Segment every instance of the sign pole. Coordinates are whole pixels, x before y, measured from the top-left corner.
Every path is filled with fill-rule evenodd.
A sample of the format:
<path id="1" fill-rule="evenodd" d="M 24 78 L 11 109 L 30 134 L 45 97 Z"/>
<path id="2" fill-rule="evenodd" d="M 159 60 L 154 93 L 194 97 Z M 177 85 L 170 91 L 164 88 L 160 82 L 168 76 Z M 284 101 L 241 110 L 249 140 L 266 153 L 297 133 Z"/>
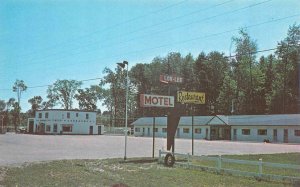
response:
<path id="1" fill-rule="evenodd" d="M 194 114 L 192 114 L 192 155 L 194 155 Z"/>
<path id="2" fill-rule="evenodd" d="M 155 148 L 155 117 L 153 117 L 153 140 L 152 153 L 152 158 L 154 158 Z"/>

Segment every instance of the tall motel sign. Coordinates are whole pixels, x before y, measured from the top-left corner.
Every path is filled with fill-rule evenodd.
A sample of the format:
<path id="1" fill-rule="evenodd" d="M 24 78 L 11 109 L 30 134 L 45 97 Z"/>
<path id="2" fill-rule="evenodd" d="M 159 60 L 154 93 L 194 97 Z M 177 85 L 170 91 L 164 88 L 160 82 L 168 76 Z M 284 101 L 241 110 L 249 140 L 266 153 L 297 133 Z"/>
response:
<path id="1" fill-rule="evenodd" d="M 201 92 L 178 91 L 174 91 L 167 96 L 165 95 L 140 94 L 140 103 L 141 107 L 165 107 L 170 108 L 170 112 L 168 113 L 167 120 L 167 150 L 174 152 L 175 147 L 175 141 L 174 141 L 180 118 L 183 112 L 184 108 L 183 109 L 184 104 L 205 104 L 205 93 Z M 175 75 L 160 75 L 160 81 L 164 83 L 170 84 L 175 83 L 182 83 L 184 79 Z M 153 141 L 153 148 L 154 146 L 154 139 Z M 154 150 L 153 153 L 154 156 Z"/>

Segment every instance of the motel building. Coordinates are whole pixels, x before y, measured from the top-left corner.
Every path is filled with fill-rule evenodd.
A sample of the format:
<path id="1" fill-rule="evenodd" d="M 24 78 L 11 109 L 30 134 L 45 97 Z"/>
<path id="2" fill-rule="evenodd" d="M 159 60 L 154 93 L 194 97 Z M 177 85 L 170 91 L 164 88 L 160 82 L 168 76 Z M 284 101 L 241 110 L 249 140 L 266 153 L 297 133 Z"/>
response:
<path id="1" fill-rule="evenodd" d="M 261 142 L 268 141 L 274 143 L 300 143 L 300 114 L 286 114 L 282 115 L 238 115 L 226 116 L 222 115 L 212 116 L 181 116 L 175 137 L 178 138 L 192 138 L 192 129 L 194 129 L 194 139 L 219 140 L 244 141 L 250 141 Z M 132 123 L 134 127 L 134 136 L 153 137 L 153 124 L 155 121 L 155 127 L 154 129 L 156 137 L 167 137 L 167 117 L 145 117 L 139 119 Z"/>
<path id="2" fill-rule="evenodd" d="M 90 111 L 73 110 L 51 109 L 36 111 L 35 118 L 29 118 L 28 120 L 27 129 L 28 133 L 35 134 L 63 134 L 94 135 L 98 135 L 103 134 L 104 129 L 104 125 L 96 125 L 96 112 Z"/>

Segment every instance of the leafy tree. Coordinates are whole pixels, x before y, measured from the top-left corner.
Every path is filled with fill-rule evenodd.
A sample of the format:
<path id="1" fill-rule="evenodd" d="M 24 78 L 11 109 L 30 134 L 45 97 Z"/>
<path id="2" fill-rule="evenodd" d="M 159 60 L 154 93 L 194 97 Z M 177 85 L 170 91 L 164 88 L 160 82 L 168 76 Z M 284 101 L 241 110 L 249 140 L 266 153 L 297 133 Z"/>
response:
<path id="1" fill-rule="evenodd" d="M 40 109 L 42 108 L 42 102 L 43 100 L 41 96 L 34 96 L 34 97 L 28 100 L 28 101 L 31 105 L 31 109 L 28 112 L 31 117 L 34 117 L 35 116 L 35 112 Z"/>
<path id="2" fill-rule="evenodd" d="M 205 70 L 207 77 L 207 84 L 205 92 L 206 92 L 206 101 L 209 110 L 214 108 L 217 111 L 216 101 L 220 93 L 220 88 L 222 87 L 224 78 L 226 73 L 229 71 L 229 66 L 227 60 L 228 59 L 223 56 L 225 55 L 215 51 L 210 53 L 207 55 L 207 59 L 208 60 L 204 61 Z M 214 110 L 210 111 L 214 113 Z M 203 84 L 205 84 L 202 79 Z"/>
<path id="3" fill-rule="evenodd" d="M 234 114 L 235 112 L 235 107 L 234 109 L 235 103 L 236 101 L 234 100 L 236 95 L 235 96 L 237 87 L 236 82 L 228 73 L 226 73 L 222 85 L 220 88 L 220 93 L 216 101 L 216 111 L 220 114 Z"/>
<path id="4" fill-rule="evenodd" d="M 47 101 L 42 102 L 41 107 L 43 110 L 46 109 L 50 109 L 54 107 L 55 106 L 55 102 L 52 100 L 50 99 Z"/>
<path id="5" fill-rule="evenodd" d="M 133 97 L 135 97 L 132 99 L 136 101 L 136 106 L 134 107 L 138 108 L 140 108 L 136 110 L 131 112 L 135 113 L 135 116 L 143 116 L 144 114 L 144 108 L 140 107 L 140 97 L 139 99 L 140 94 L 143 94 L 148 93 L 148 90 L 151 90 L 150 80 L 146 77 L 146 73 L 148 65 L 146 64 L 139 64 L 139 63 L 134 66 L 131 69 L 129 74 L 132 85 L 135 87 L 136 93 Z"/>
<path id="6" fill-rule="evenodd" d="M 22 93 L 23 92 L 27 90 L 27 86 L 25 84 L 23 80 L 19 80 L 17 79 L 14 84 L 13 87 L 13 92 L 16 92 L 17 94 L 18 103 L 20 104 L 20 101 Z"/>
<path id="7" fill-rule="evenodd" d="M 17 128 L 20 123 L 20 114 L 21 108 L 18 102 L 14 102 L 12 107 L 13 107 L 11 111 L 10 112 L 12 116 L 12 122 L 14 126 L 15 130 L 15 132 L 17 132 Z"/>
<path id="8" fill-rule="evenodd" d="M 76 95 L 75 93 L 75 98 L 78 100 L 79 104 L 79 108 L 84 110 L 88 110 L 95 111 L 97 108 L 97 101 L 100 99 L 102 99 L 102 91 L 100 87 L 96 85 L 93 85 L 89 88 L 85 88 L 85 90 L 83 89 L 78 89 L 78 93 Z"/>
<path id="9" fill-rule="evenodd" d="M 20 103 L 22 92 L 26 91 L 27 90 L 27 86 L 25 84 L 23 80 L 19 80 L 17 79 L 14 84 L 13 87 L 13 92 L 16 92 L 17 94 L 17 96 L 18 102 L 14 104 L 16 104 L 20 105 Z M 13 119 L 18 121 L 15 123 L 20 123 L 20 110 L 18 109 L 22 108 L 20 106 L 18 107 L 14 106 L 14 108 L 19 108 L 15 110 L 15 112 L 19 112 L 19 114 L 15 114 L 14 117 L 15 118 L 17 119 Z"/>
<path id="10" fill-rule="evenodd" d="M 6 102 L 4 100 L 0 100 L 0 113 L 1 127 L 0 126 L 1 130 L 1 133 L 3 131 L 2 126 L 4 126 L 4 119 L 6 115 L 5 111 L 4 110 L 6 106 Z"/>
<path id="11" fill-rule="evenodd" d="M 115 125 L 119 126 L 121 124 L 126 124 L 120 119 L 125 117 L 125 88 L 126 88 L 125 84 L 126 76 L 124 71 L 119 67 L 117 67 L 115 72 L 108 68 L 104 69 L 103 73 L 106 74 L 101 81 L 100 86 L 103 90 L 104 103 L 110 111 L 113 119 L 111 121 L 111 126 L 115 126 Z M 104 89 L 107 84 L 109 87 L 108 89 Z"/>
<path id="12" fill-rule="evenodd" d="M 54 84 L 48 87 L 47 92 L 47 97 L 50 101 L 51 104 L 55 105 L 58 103 L 65 109 L 72 109 L 72 107 L 74 96 L 82 84 L 82 82 L 74 80 L 57 80 Z"/>
<path id="13" fill-rule="evenodd" d="M 4 110 L 6 106 L 6 102 L 4 100 L 0 100 L 0 112 Z"/>
<path id="14" fill-rule="evenodd" d="M 247 32 L 243 30 L 239 30 L 240 37 L 234 37 L 233 40 L 235 44 L 236 60 L 234 66 L 234 78 L 237 83 L 237 88 L 236 99 L 238 108 L 237 109 L 237 113 L 242 114 L 250 114 L 254 113 L 254 108 L 253 104 L 254 100 L 254 91 L 255 89 L 253 72 L 256 67 L 255 60 L 255 53 L 257 50 L 257 44 L 253 41 L 251 39 Z"/>
<path id="15" fill-rule="evenodd" d="M 300 25 L 295 25 L 295 24 L 288 29 L 287 37 L 283 41 L 279 42 L 277 48 L 276 53 L 278 57 L 278 62 L 275 66 L 276 74 L 276 80 L 272 83 L 273 90 L 271 104 L 271 109 L 272 113 L 297 113 L 298 111 L 297 107 L 298 99 L 299 70 L 298 69 L 298 60 L 300 52 L 299 38 L 300 34 Z"/>

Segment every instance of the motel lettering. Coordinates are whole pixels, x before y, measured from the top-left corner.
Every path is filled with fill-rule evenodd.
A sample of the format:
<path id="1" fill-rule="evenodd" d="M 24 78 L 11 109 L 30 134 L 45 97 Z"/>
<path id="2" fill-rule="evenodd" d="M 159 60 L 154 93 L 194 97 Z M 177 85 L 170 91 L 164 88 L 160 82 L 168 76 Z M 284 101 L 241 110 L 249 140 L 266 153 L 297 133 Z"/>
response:
<path id="1" fill-rule="evenodd" d="M 141 107 L 174 107 L 174 97 L 172 96 L 166 96 L 156 95 L 142 94 L 141 93 L 140 98 Z"/>

